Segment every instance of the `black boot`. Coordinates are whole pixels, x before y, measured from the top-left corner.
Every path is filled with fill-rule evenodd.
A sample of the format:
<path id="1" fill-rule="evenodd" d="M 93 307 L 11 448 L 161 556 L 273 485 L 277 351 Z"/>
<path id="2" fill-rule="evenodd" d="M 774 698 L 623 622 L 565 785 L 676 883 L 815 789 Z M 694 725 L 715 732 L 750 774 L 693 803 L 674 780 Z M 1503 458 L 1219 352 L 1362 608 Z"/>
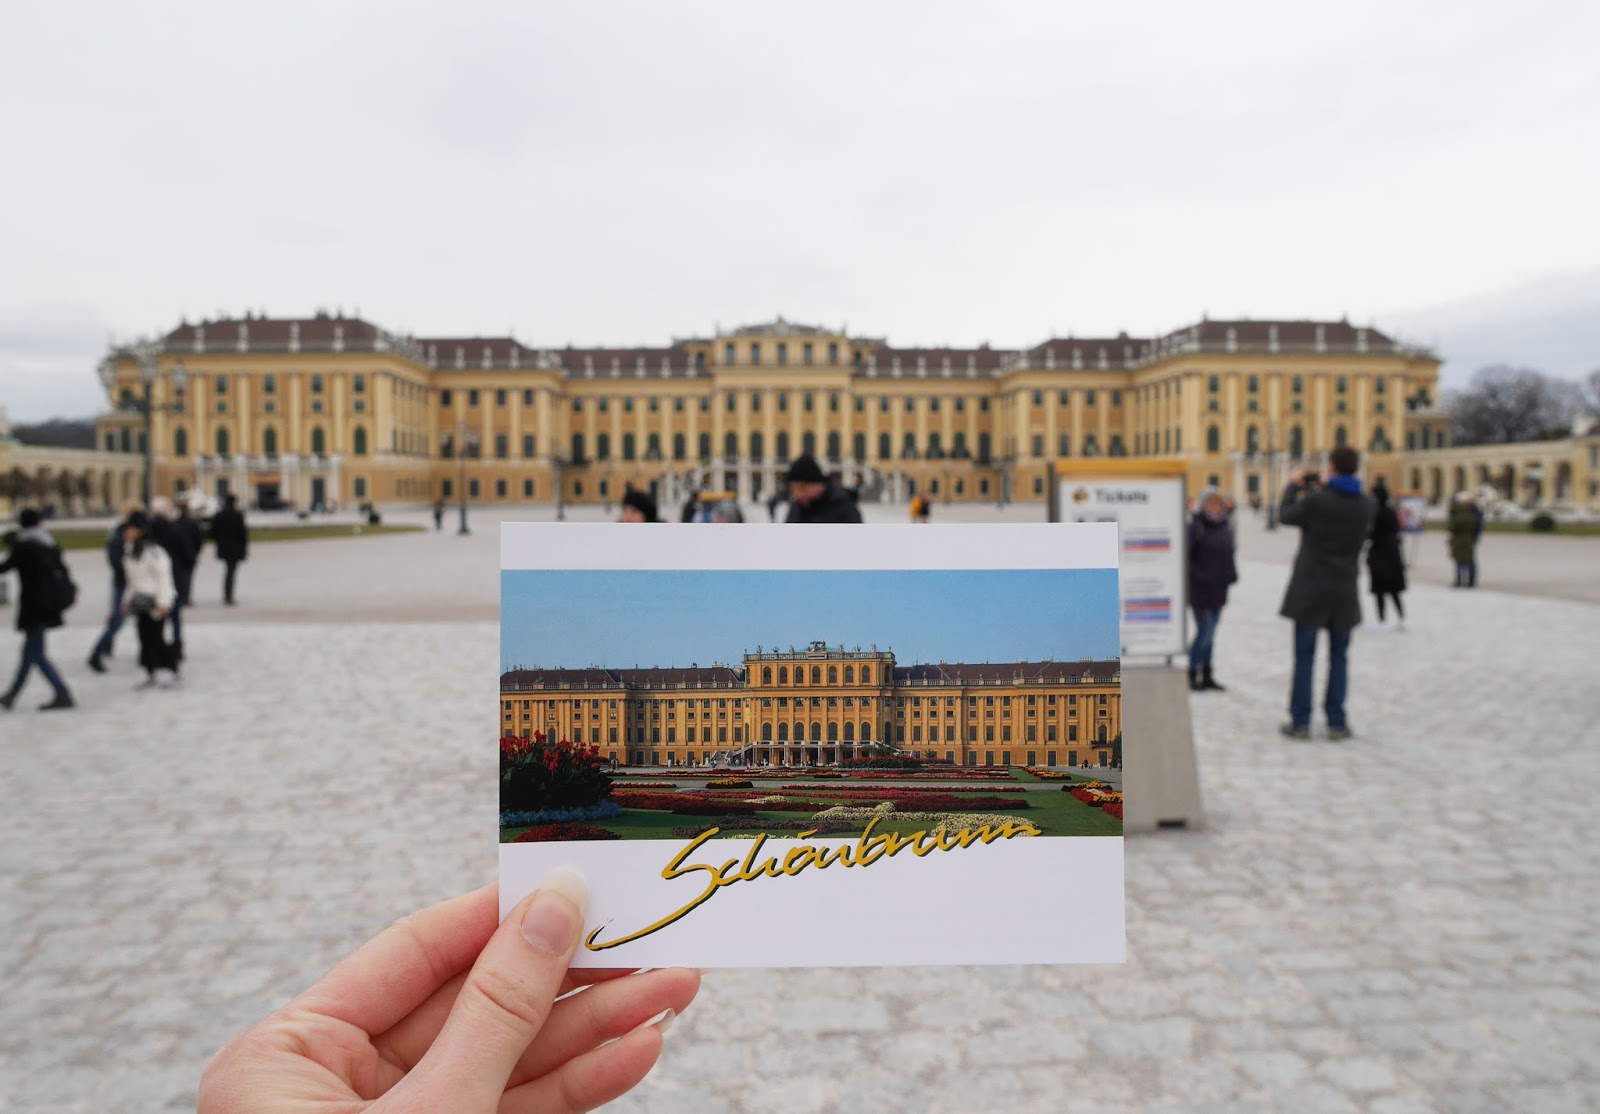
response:
<path id="1" fill-rule="evenodd" d="M 1201 678 L 1201 673 L 1198 669 L 1191 668 L 1189 671 L 1189 687 L 1191 691 L 1197 692 L 1205 690 Z"/>
<path id="2" fill-rule="evenodd" d="M 1202 678 L 1200 687 L 1204 690 L 1221 691 L 1225 691 L 1225 687 L 1215 681 L 1211 667 L 1206 667 L 1202 672 Z"/>
<path id="3" fill-rule="evenodd" d="M 69 692 L 62 690 L 56 694 L 52 701 L 39 707 L 40 711 L 60 710 L 74 708 L 75 704 Z"/>
<path id="4" fill-rule="evenodd" d="M 14 691 L 0 695 L 0 707 L 8 711 L 12 709 L 17 693 Z"/>

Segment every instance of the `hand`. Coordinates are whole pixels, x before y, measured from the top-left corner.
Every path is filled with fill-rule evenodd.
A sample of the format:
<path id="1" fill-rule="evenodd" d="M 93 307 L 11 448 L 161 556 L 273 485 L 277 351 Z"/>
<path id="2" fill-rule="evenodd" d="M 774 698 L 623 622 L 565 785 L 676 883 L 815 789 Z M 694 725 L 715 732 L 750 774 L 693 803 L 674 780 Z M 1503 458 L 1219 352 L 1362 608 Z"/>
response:
<path id="1" fill-rule="evenodd" d="M 198 1114 L 293 1114 L 333 1110 L 490 1112 L 575 1114 L 609 1102 L 640 1082 L 661 1055 L 663 1033 L 673 1014 L 687 1007 L 700 985 L 694 969 L 568 971 L 582 931 L 586 894 L 581 877 L 559 870 L 496 928 L 497 888 L 490 886 L 404 918 L 363 946 L 293 1001 L 222 1048 L 201 1077 Z"/>
<path id="2" fill-rule="evenodd" d="M 1305 469 L 1301 468 L 1296 468 L 1288 473 L 1288 482 L 1292 485 L 1299 486 L 1303 485 L 1306 473 Z"/>
<path id="3" fill-rule="evenodd" d="M 149 613 L 152 618 L 159 620 L 164 619 L 168 613 L 167 609 L 159 607 L 154 607 Z"/>

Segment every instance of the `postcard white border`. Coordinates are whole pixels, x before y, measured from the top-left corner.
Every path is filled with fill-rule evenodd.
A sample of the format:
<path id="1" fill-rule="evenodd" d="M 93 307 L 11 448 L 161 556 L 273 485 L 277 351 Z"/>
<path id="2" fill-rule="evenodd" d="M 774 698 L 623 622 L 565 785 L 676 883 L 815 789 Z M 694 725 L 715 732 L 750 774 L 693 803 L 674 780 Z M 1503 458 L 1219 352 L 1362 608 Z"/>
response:
<path id="1" fill-rule="evenodd" d="M 723 887 L 686 917 L 627 944 L 599 951 L 580 948 L 574 967 L 689 965 L 701 967 L 1079 963 L 1119 963 L 1126 957 L 1122 837 L 1016 837 L 915 858 L 908 850 L 865 867 L 832 866 L 782 878 L 760 877 Z M 959 524 L 763 529 L 758 525 L 666 524 L 644 528 L 610 524 L 505 523 L 501 530 L 501 570 L 698 570 L 1117 569 L 1118 533 L 1115 523 Z M 577 869 L 590 881 L 591 905 L 587 932 L 604 925 L 601 942 L 636 932 L 680 908 L 706 888 L 706 870 L 667 881 L 661 873 L 690 840 L 499 844 L 502 917 L 555 866 Z M 720 865 L 749 853 L 751 840 L 718 838 L 684 863 Z M 768 839 L 758 861 L 783 854 L 796 840 Z M 856 840 L 838 836 L 805 841 L 816 847 L 853 845 Z"/>

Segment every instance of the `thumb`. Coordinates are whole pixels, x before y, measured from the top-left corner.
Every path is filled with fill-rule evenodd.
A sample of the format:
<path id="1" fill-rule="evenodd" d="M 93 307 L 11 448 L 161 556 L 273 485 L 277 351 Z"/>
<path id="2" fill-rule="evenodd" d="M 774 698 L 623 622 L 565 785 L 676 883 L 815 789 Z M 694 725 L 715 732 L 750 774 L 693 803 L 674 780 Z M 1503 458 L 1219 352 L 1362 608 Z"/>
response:
<path id="1" fill-rule="evenodd" d="M 549 874 L 542 887 L 518 904 L 489 940 L 467 977 L 442 1030 L 412 1075 L 426 1093 L 443 1102 L 433 1108 L 472 1112 L 496 1110 L 513 1070 L 548 1018 L 582 934 L 589 896 L 582 875 L 560 867 Z"/>

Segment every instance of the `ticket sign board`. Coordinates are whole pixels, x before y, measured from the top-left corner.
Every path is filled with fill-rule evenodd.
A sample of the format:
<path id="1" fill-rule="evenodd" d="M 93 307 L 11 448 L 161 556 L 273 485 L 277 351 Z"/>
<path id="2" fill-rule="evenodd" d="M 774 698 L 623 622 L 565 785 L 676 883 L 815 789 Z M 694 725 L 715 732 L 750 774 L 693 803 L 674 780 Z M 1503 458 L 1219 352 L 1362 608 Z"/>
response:
<path id="1" fill-rule="evenodd" d="M 1394 498 L 1400 532 L 1408 534 L 1420 534 L 1424 531 L 1427 500 L 1426 494 L 1411 492 L 1400 492 Z"/>
<path id="2" fill-rule="evenodd" d="M 1052 503 L 1052 520 L 1064 522 L 1117 522 L 1119 530 L 1122 653 L 1126 656 L 1169 657 L 1186 652 L 1187 565 L 1185 523 L 1185 476 L 1181 465 L 1152 462 L 1131 466 L 1124 462 L 1093 462 L 1060 462 Z"/>

